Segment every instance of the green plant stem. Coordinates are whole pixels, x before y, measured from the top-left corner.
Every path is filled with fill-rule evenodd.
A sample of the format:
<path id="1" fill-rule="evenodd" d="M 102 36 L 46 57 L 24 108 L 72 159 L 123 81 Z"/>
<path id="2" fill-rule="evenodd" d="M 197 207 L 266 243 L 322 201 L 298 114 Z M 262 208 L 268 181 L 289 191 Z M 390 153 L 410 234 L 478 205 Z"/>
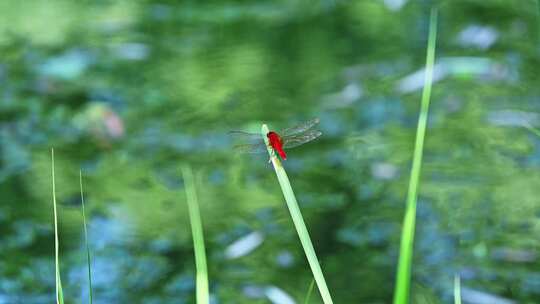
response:
<path id="1" fill-rule="evenodd" d="M 57 211 L 56 192 L 55 185 L 54 154 L 54 150 L 55 149 L 51 148 L 51 156 L 52 178 L 52 188 L 53 204 L 54 222 L 55 244 L 55 270 L 56 292 L 56 300 L 57 304 L 63 304 L 64 300 L 61 282 L 59 262 L 59 245 L 58 228 Z"/>
<path id="2" fill-rule="evenodd" d="M 431 12 L 429 28 L 429 35 L 427 49 L 426 68 L 420 113 L 418 121 L 412 166 L 408 191 L 406 208 L 403 225 L 401 238 L 400 249 L 394 298 L 394 304 L 404 304 L 409 302 L 410 285 L 411 277 L 411 270 L 414 242 L 415 226 L 417 202 L 417 197 L 421 168 L 424 142 L 426 130 L 432 85 L 435 51 L 437 20 L 437 11 L 434 7 Z"/>
<path id="3" fill-rule="evenodd" d="M 304 222 L 303 218 L 286 172 L 273 150 L 269 145 L 267 136 L 266 136 L 269 130 L 266 124 L 263 124 L 261 131 L 263 139 L 267 145 L 268 151 L 282 191 L 286 201 L 291 217 L 305 253 L 324 304 L 329 304 L 333 303 L 331 296 L 329 291 L 319 263 L 306 226 Z"/>
<path id="4" fill-rule="evenodd" d="M 82 170 L 80 170 L 80 190 L 82 211 L 83 223 L 85 240 L 87 259 L 88 270 L 89 292 L 89 303 L 91 304 L 93 303 L 92 284 L 91 263 L 90 251 L 89 247 L 88 238 L 87 226 L 85 212 L 85 207 L 83 191 L 82 176 Z"/>
<path id="5" fill-rule="evenodd" d="M 191 228 L 194 246 L 194 251 L 196 267 L 196 298 L 197 304 L 209 304 L 209 294 L 208 281 L 207 266 L 203 233 L 202 223 L 200 214 L 198 201 L 196 191 L 195 183 L 192 170 L 189 166 L 184 166 L 182 170 L 187 200 Z"/>
<path id="6" fill-rule="evenodd" d="M 460 278 L 458 274 L 457 273 L 454 277 L 454 303 L 457 304 L 461 304 L 461 287 Z"/>

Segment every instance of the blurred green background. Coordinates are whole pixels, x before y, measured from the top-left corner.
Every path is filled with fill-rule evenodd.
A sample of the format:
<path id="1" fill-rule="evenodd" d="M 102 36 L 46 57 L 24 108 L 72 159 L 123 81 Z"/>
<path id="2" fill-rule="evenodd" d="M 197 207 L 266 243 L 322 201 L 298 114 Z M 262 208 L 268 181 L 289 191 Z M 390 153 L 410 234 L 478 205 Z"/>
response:
<path id="1" fill-rule="evenodd" d="M 54 248 L 50 148 L 55 147 L 62 280 L 67 303 L 86 303 L 88 294 L 78 175 L 83 170 L 94 281 L 94 303 L 194 303 L 194 256 L 180 167 L 189 164 L 195 172 L 207 250 L 212 303 L 302 303 L 312 277 L 267 156 L 235 153 L 228 130 L 259 131 L 262 122 L 277 130 L 319 116 L 322 138 L 291 151 L 284 165 L 296 192 L 335 303 L 391 303 L 402 222 L 423 78 L 430 7 L 440 3 L 435 78 L 420 185 L 411 300 L 415 303 L 451 303 L 454 273 L 462 277 L 464 304 L 540 303 L 540 55 L 540 10 L 537 1 L 465 0 L 439 2 L 423 0 L 215 1 L 1 1 L 0 13 L 0 303 L 52 303 L 54 299 Z M 310 303 L 322 303 L 315 291 Z"/>

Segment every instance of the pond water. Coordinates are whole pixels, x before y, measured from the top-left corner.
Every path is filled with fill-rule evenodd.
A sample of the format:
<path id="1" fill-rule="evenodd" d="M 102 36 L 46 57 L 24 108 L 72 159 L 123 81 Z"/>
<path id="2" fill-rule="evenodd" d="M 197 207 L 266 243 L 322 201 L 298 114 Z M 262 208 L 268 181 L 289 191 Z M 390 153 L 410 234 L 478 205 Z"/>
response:
<path id="1" fill-rule="evenodd" d="M 79 178 L 82 169 L 94 303 L 195 303 L 195 262 L 182 168 L 191 167 L 200 209 L 208 263 L 210 303 L 303 303 L 313 277 L 267 154 L 239 154 L 228 131 L 260 132 L 262 122 L 277 131 L 318 116 L 323 136 L 287 152 L 285 166 L 335 303 L 390 303 L 393 297 L 401 233 L 424 79 L 430 9 L 437 5 L 439 17 L 432 92 L 419 188 L 411 290 L 411 303 L 453 303 L 454 275 L 460 275 L 464 303 L 538 303 L 540 299 L 540 77 L 540 11 L 537 1 L 414 1 L 410 0 L 336 1 L 211 1 L 206 3 L 165 1 L 72 2 L 57 0 L 44 2 L 6 1 L 0 5 L 0 95 L 0 303 L 52 303 L 55 299 L 54 236 L 50 148 L 55 148 L 55 183 L 58 206 L 61 276 L 66 303 L 86 303 L 89 293 Z M 323 303 L 315 287 L 309 303 Z"/>

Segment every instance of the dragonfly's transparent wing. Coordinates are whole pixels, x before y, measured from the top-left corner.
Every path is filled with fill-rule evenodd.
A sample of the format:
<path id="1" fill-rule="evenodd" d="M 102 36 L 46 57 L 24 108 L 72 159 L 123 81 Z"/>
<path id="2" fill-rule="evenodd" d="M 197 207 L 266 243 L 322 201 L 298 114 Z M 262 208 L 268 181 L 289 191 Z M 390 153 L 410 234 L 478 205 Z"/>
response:
<path id="1" fill-rule="evenodd" d="M 267 148 L 263 141 L 262 143 L 254 144 L 240 144 L 233 146 L 234 151 L 235 151 L 239 153 L 267 153 Z"/>
<path id="2" fill-rule="evenodd" d="M 308 130 L 320 122 L 319 118 L 314 118 L 296 126 L 282 130 L 279 134 L 283 136 L 290 136 L 299 133 L 304 132 Z"/>
<path id="3" fill-rule="evenodd" d="M 228 134 L 232 137 L 236 139 L 243 140 L 255 140 L 262 139 L 261 134 L 259 133 L 253 133 L 241 131 L 229 131 Z"/>
<path id="4" fill-rule="evenodd" d="M 313 140 L 317 138 L 322 135 L 322 132 L 318 130 L 309 130 L 305 132 L 300 134 L 289 136 L 287 136 L 283 137 L 283 148 L 289 149 L 292 148 L 296 147 Z"/>
<path id="5" fill-rule="evenodd" d="M 267 149 L 263 139 L 260 133 L 252 133 L 241 131 L 229 131 L 229 135 L 235 139 L 235 141 L 242 142 L 233 146 L 234 151 L 240 153 L 266 153 Z"/>

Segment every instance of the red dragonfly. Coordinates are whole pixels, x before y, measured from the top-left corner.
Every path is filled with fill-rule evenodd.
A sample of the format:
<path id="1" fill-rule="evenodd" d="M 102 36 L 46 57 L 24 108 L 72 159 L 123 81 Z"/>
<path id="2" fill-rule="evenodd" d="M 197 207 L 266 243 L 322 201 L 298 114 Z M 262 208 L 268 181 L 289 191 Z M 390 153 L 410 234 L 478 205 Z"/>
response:
<path id="1" fill-rule="evenodd" d="M 271 131 L 267 133 L 269 144 L 274 151 L 278 153 L 284 161 L 287 157 L 284 149 L 288 149 L 296 147 L 311 141 L 322 135 L 321 131 L 311 129 L 320 121 L 317 117 L 296 126 L 283 130 L 279 132 Z M 260 133 L 252 133 L 240 131 L 232 131 L 228 132 L 233 136 L 241 138 L 250 142 L 249 144 L 239 144 L 234 146 L 235 150 L 242 153 L 262 153 L 267 152 L 267 148 L 262 138 Z"/>

